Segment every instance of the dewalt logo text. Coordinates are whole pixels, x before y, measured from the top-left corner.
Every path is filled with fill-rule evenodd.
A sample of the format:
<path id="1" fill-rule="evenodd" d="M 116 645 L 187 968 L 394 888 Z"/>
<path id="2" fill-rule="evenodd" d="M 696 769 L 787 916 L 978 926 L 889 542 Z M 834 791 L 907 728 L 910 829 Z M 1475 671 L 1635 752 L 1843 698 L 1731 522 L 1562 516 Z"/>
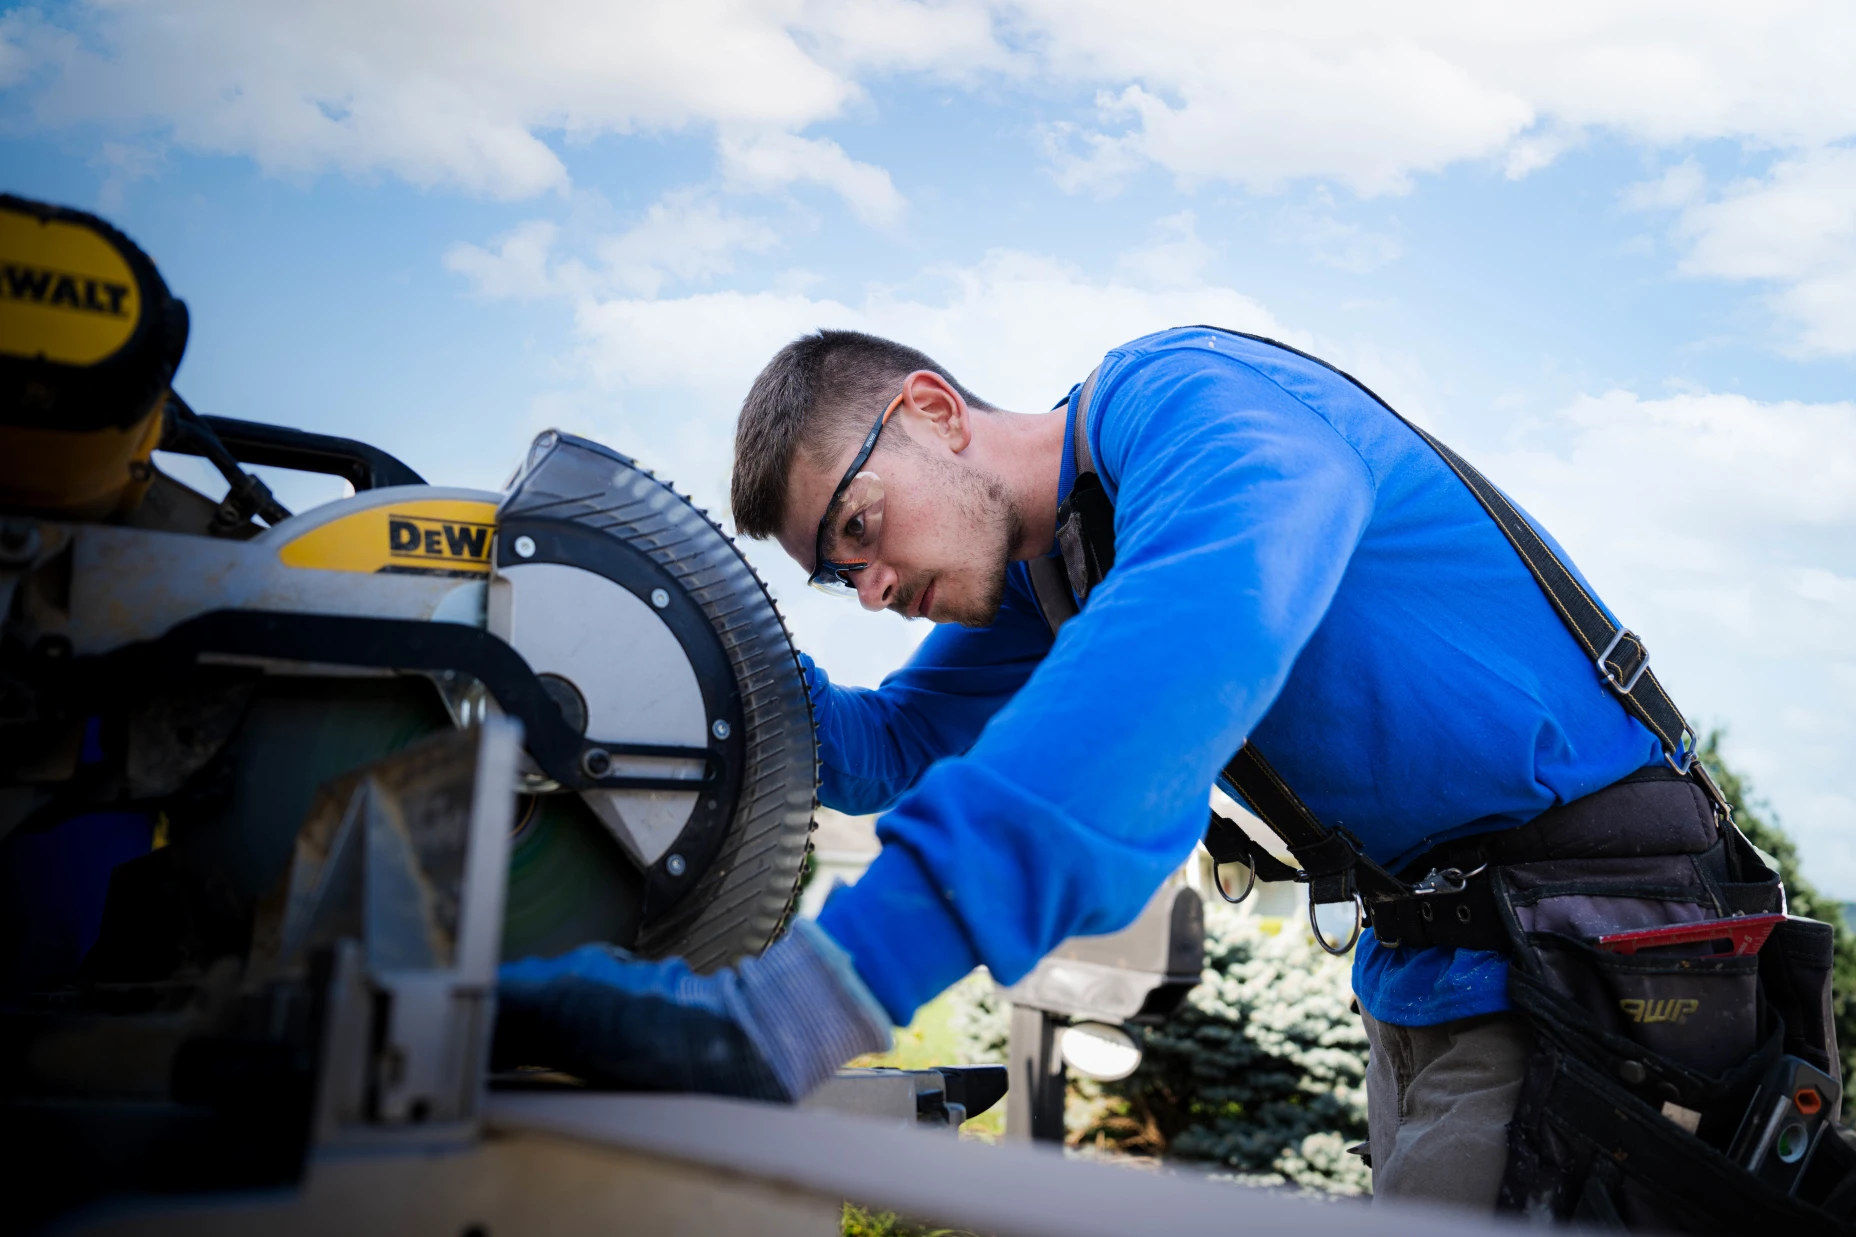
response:
<path id="1" fill-rule="evenodd" d="M 388 556 L 397 565 L 444 568 L 487 563 L 491 536 L 494 528 L 493 524 L 443 520 L 395 513 L 388 517 Z"/>
<path id="2" fill-rule="evenodd" d="M 494 499 L 398 497 L 374 505 L 367 494 L 347 500 L 348 509 L 303 532 L 278 550 L 281 562 L 290 567 L 342 571 L 481 577 L 489 573 L 496 512 Z"/>
<path id="3" fill-rule="evenodd" d="M 117 318 L 129 317 L 128 301 L 132 290 L 130 285 L 79 274 L 9 262 L 0 266 L 0 299 Z"/>
<path id="4" fill-rule="evenodd" d="M 0 354 L 63 365 L 88 366 L 102 362 L 130 342 L 144 311 L 136 278 L 126 258 L 109 239 L 85 224 L 60 220 L 41 220 L 16 209 L 0 207 Z"/>

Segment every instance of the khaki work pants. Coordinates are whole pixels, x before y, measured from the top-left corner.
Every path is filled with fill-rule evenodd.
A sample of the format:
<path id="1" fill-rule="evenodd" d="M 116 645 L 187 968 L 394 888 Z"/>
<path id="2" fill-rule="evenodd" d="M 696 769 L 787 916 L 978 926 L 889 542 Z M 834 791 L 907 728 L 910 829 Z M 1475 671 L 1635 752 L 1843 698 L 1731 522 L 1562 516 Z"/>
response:
<path id="1" fill-rule="evenodd" d="M 1426 1027 L 1403 1027 L 1380 1023 L 1362 1012 L 1371 1050 L 1367 1074 L 1369 1140 L 1375 1198 L 1459 1204 L 1488 1213 L 1495 1208 L 1507 1158 L 1509 1129 L 1534 1035 L 1518 1016 L 1502 1012 Z"/>

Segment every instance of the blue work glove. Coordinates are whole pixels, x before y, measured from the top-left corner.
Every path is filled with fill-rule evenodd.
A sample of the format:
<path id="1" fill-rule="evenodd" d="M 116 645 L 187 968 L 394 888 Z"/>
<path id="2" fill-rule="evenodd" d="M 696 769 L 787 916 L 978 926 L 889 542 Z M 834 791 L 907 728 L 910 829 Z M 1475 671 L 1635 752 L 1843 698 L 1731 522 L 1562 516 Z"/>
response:
<path id="1" fill-rule="evenodd" d="M 828 675 L 803 651 L 797 651 L 797 657 L 800 664 L 809 699 L 816 715 L 829 705 L 830 684 Z"/>
<path id="2" fill-rule="evenodd" d="M 783 1101 L 797 1101 L 854 1056 L 890 1047 L 890 1020 L 853 970 L 849 957 L 813 922 L 801 921 L 762 955 L 709 975 L 696 975 L 682 960 L 643 961 L 612 945 L 586 945 L 553 959 L 531 958 L 503 965 L 499 972 L 498 1014 L 492 1058 L 497 1069 L 527 1065 L 553 1067 L 601 1086 L 640 1090 L 690 1091 Z"/>

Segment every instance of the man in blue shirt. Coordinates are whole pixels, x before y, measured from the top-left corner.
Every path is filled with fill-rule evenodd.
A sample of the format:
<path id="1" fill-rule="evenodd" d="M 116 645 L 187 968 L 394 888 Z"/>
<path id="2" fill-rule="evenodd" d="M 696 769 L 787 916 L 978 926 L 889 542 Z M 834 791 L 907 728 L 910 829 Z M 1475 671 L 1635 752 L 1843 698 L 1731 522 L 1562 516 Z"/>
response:
<path id="1" fill-rule="evenodd" d="M 1288 348 L 1211 329 L 1182 327 L 1110 351 L 1097 375 L 1087 426 L 1089 453 L 1114 509 L 1114 567 L 1054 639 L 1026 565 L 1053 552 L 1057 510 L 1077 479 L 1072 434 L 1079 391 L 1041 415 L 994 410 L 919 351 L 858 333 L 823 331 L 785 347 L 758 377 L 740 413 L 732 501 L 741 534 L 773 537 L 822 586 L 936 625 L 909 662 L 873 690 L 838 687 L 805 659 L 820 741 L 822 802 L 847 813 L 878 813 L 883 850 L 862 879 L 834 897 L 804 941 L 803 973 L 832 975 L 843 1012 L 823 1051 L 732 988 L 716 996 L 681 975 L 662 994 L 750 1024 L 747 1041 L 793 1091 L 878 1035 L 870 996 L 894 1024 L 979 964 L 1010 984 L 1065 938 L 1123 928 L 1205 832 L 1208 791 L 1234 750 L 1252 741 L 1323 822 L 1347 829 L 1379 865 L 1396 872 L 1444 842 L 1516 827 L 1661 761 L 1659 742 L 1610 695 L 1499 528 L 1431 447 L 1354 382 Z M 1531 1032 L 1509 1009 L 1504 956 L 1492 950 L 1384 947 L 1367 931 L 1354 958 L 1354 986 L 1374 1048 L 1369 1085 L 1376 1191 L 1493 1206 Z"/>

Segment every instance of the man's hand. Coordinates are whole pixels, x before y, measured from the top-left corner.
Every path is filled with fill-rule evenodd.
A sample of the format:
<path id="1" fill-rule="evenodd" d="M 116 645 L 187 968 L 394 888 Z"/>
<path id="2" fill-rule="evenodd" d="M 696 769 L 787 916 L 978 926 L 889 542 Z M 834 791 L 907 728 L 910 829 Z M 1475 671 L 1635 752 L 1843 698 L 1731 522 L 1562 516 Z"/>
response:
<path id="1" fill-rule="evenodd" d="M 680 960 L 640 961 L 615 946 L 587 945 L 553 959 L 530 958 L 502 966 L 493 1060 L 499 1069 L 533 1064 L 563 1070 L 597 1085 L 639 1090 L 692 1091 L 790 1102 L 799 1099 L 854 1056 L 890 1047 L 890 1021 L 856 974 L 847 955 L 816 925 L 802 920 L 761 956 L 703 977 Z"/>

